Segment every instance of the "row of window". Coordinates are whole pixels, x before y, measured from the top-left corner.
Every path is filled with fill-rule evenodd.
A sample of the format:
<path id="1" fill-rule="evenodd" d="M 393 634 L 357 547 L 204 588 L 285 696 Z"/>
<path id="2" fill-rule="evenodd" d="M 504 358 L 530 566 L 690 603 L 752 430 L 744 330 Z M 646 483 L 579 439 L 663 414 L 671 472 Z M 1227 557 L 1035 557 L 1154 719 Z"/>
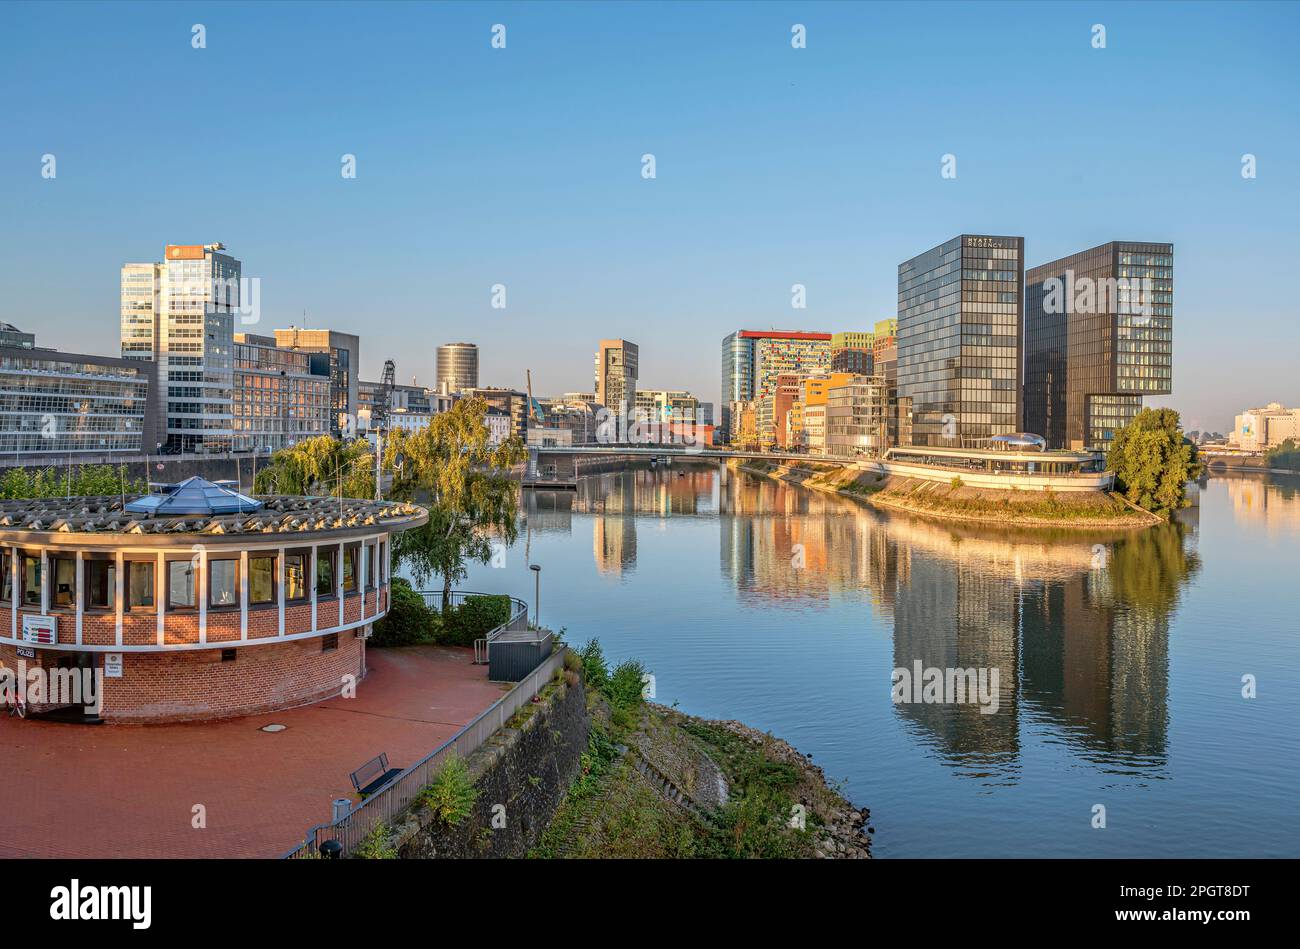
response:
<path id="1" fill-rule="evenodd" d="M 6 549 L 0 552 L 0 601 L 12 603 L 16 597 L 19 602 L 39 609 L 42 603 L 43 567 L 40 554 Z M 86 554 L 83 559 L 85 610 L 115 612 L 117 607 L 117 565 L 110 555 Z M 198 608 L 198 558 L 165 560 L 163 593 L 168 611 Z M 124 611 L 153 612 L 158 594 L 156 559 L 124 560 Z M 208 607 L 236 609 L 240 604 L 240 558 L 208 558 Z M 248 559 L 248 599 L 250 606 L 278 605 L 278 553 L 250 551 Z M 366 591 L 375 589 L 380 579 L 379 566 L 388 550 L 384 542 L 368 545 L 367 568 L 363 579 L 359 573 L 360 543 L 344 545 L 341 580 L 344 594 L 358 592 L 358 583 L 364 581 Z M 58 609 L 73 609 L 76 601 L 76 557 L 50 556 L 48 560 L 49 606 Z M 291 550 L 284 554 L 284 592 L 287 603 L 309 599 L 310 550 Z M 338 581 L 338 547 L 321 547 L 317 552 L 315 587 L 318 599 L 336 596 Z M 15 556 L 19 559 L 16 579 L 13 565 Z"/>

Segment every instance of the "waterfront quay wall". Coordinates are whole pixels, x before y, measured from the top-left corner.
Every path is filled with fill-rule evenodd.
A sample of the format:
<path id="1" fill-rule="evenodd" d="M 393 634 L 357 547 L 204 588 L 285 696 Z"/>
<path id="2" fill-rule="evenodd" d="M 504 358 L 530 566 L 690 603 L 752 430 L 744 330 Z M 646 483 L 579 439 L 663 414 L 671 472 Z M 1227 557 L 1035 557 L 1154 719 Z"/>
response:
<path id="1" fill-rule="evenodd" d="M 537 702 L 524 706 L 508 723 L 465 761 L 477 793 L 470 814 L 453 826 L 447 825 L 418 803 L 394 829 L 394 846 L 402 859 L 523 857 L 536 845 L 581 769 L 581 755 L 587 750 L 590 722 L 581 672 L 568 671 L 543 690 Z"/>

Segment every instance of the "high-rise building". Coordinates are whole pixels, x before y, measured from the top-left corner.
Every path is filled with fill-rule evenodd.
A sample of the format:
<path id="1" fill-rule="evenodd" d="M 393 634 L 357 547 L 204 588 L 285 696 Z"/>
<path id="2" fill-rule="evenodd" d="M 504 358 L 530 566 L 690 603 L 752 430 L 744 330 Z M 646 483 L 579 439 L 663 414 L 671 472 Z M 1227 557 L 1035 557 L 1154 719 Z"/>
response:
<path id="1" fill-rule="evenodd" d="M 331 433 L 337 438 L 350 431 L 355 433 L 359 407 L 359 336 L 326 329 L 291 328 L 274 330 L 276 342 L 279 347 L 327 357 L 330 380 Z"/>
<path id="2" fill-rule="evenodd" d="M 756 401 L 771 387 L 776 376 L 784 372 L 811 374 L 829 372 L 831 334 L 790 331 L 738 330 L 723 338 L 721 349 L 721 420 L 719 439 L 725 441 L 731 438 L 731 403 Z"/>
<path id="3" fill-rule="evenodd" d="M 919 445 L 981 447 L 993 436 L 1018 431 L 1021 415 L 1020 396 L 1021 328 L 1023 317 L 1023 237 L 960 235 L 898 266 L 898 399 L 910 406 L 911 443 Z"/>
<path id="4" fill-rule="evenodd" d="M 598 403 L 615 412 L 626 411 L 635 406 L 636 387 L 639 371 L 639 350 L 637 345 L 622 339 L 607 339 L 599 341 L 599 347 L 595 357 L 595 396 Z"/>
<path id="5" fill-rule="evenodd" d="M 765 394 L 755 400 L 757 433 L 759 446 L 765 449 L 785 450 L 790 447 L 788 416 L 800 396 L 801 377 L 791 373 L 779 375 Z"/>
<path id="6" fill-rule="evenodd" d="M 22 334 L 18 345 L 0 345 L 0 457 L 67 456 L 71 454 L 137 454 L 157 451 L 155 386 L 157 366 L 142 361 L 62 352 L 35 347 L 33 334 Z"/>
<path id="7" fill-rule="evenodd" d="M 864 348 L 843 348 L 832 352 L 830 367 L 832 372 L 871 376 L 874 372 L 874 359 L 872 350 Z"/>
<path id="8" fill-rule="evenodd" d="M 1141 410 L 1143 395 L 1170 394 L 1172 387 L 1172 243 L 1110 242 L 1037 267 L 1026 272 L 1024 362 L 1024 430 L 1044 436 L 1050 448 L 1105 450 L 1116 433 Z"/>
<path id="9" fill-rule="evenodd" d="M 233 339 L 236 313 L 241 311 L 241 262 L 223 252 L 224 244 L 167 245 L 162 263 L 128 263 L 121 268 L 121 354 L 124 359 L 149 360 L 158 364 L 159 437 L 172 451 L 229 451 L 233 445 L 232 408 Z"/>
<path id="10" fill-rule="evenodd" d="M 479 387 L 479 354 L 477 345 L 472 343 L 459 342 L 445 344 L 438 347 L 436 357 L 436 388 L 442 391 L 454 393 Z"/>

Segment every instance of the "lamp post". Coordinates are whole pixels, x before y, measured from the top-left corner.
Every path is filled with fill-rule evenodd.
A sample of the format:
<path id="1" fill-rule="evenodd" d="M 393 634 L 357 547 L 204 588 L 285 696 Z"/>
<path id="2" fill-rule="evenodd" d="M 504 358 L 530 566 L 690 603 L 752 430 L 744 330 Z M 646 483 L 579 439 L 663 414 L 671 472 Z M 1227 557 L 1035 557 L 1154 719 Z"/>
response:
<path id="1" fill-rule="evenodd" d="M 531 564 L 529 569 L 533 571 L 535 576 L 534 626 L 540 629 L 540 578 L 541 566 L 537 564 Z"/>

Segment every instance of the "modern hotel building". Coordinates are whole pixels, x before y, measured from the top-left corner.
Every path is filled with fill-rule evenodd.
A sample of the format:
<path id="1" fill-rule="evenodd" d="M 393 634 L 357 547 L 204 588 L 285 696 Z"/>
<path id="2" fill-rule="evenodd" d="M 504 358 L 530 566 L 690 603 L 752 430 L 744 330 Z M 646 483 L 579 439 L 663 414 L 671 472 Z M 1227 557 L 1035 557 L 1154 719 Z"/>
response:
<path id="1" fill-rule="evenodd" d="M 909 416 L 912 444 L 957 447 L 983 447 L 992 436 L 1018 431 L 1020 420 L 1020 376 L 1024 237 L 962 234 L 898 266 L 897 377 L 901 428 L 906 428 Z"/>
<path id="2" fill-rule="evenodd" d="M 1117 432 L 1141 410 L 1143 396 L 1169 394 L 1172 390 L 1172 244 L 1114 241 L 1033 268 L 1026 273 L 1024 415 L 1024 430 L 1045 436 L 1050 448 L 1104 450 Z"/>

